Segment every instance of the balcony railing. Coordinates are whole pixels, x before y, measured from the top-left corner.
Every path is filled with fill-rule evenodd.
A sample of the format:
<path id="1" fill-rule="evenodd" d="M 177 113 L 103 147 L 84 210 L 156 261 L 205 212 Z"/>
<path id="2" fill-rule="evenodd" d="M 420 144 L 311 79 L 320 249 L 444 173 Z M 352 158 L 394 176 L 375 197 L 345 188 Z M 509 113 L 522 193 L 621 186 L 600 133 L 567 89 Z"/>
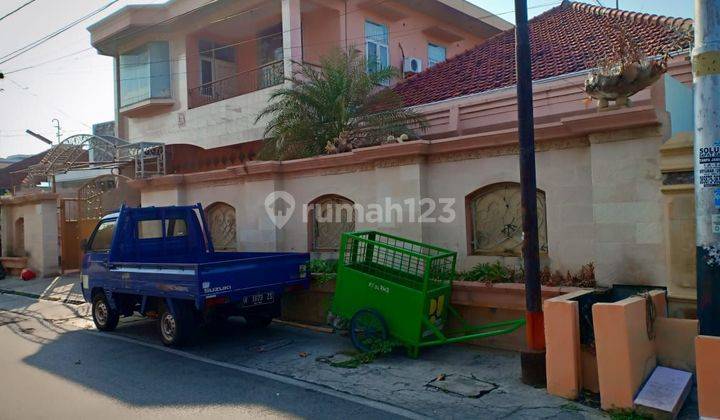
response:
<path id="1" fill-rule="evenodd" d="M 188 94 L 189 108 L 194 108 L 234 97 L 281 84 L 284 79 L 284 68 L 282 60 L 278 60 L 245 72 L 236 74 L 220 79 L 189 89 Z"/>

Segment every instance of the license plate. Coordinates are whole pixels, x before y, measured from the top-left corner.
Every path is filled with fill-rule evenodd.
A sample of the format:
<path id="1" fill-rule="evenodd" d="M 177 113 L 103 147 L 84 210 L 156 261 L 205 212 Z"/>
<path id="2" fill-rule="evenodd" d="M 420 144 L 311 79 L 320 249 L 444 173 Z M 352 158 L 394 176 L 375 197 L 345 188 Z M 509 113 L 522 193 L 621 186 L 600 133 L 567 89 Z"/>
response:
<path id="1" fill-rule="evenodd" d="M 242 306 L 254 306 L 273 303 L 274 301 L 274 292 L 266 292 L 250 295 L 244 296 L 242 302 Z"/>

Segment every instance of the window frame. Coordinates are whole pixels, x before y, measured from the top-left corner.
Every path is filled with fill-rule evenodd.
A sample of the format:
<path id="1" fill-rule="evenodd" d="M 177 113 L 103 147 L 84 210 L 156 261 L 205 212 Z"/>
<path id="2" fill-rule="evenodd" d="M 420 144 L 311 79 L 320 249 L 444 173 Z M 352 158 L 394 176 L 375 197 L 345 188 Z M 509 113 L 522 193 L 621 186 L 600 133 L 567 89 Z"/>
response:
<path id="1" fill-rule="evenodd" d="M 204 208 L 205 217 L 208 230 L 207 235 L 212 242 L 216 252 L 236 252 L 239 250 L 237 226 L 237 209 L 232 205 L 226 202 L 221 201 L 217 201 Z M 220 244 L 216 243 L 216 239 L 213 235 L 213 231 L 216 226 L 214 225 L 215 221 L 213 216 L 216 211 L 232 212 L 232 226 L 234 227 L 232 230 L 232 242 L 229 243 L 230 246 L 218 246 L 221 245 L 229 245 L 224 243 Z"/>
<path id="2" fill-rule="evenodd" d="M 147 219 L 137 220 L 135 224 L 136 230 L 136 238 L 140 241 L 145 241 L 163 239 L 166 237 L 165 234 L 166 225 L 165 224 L 165 219 L 161 218 L 153 218 L 151 219 Z M 159 236 L 145 237 L 141 237 L 141 224 L 145 222 L 156 222 L 160 222 Z"/>
<path id="3" fill-rule="evenodd" d="M 340 243 L 338 243 L 338 248 L 322 248 L 316 247 L 316 243 L 317 221 L 315 215 L 315 210 L 314 206 L 330 200 L 336 200 L 342 202 L 338 204 L 348 204 L 353 207 L 352 218 L 352 222 L 353 230 L 355 230 L 357 221 L 356 219 L 357 215 L 354 208 L 355 202 L 346 197 L 335 194 L 325 194 L 313 199 L 308 205 L 307 223 L 308 241 L 308 252 L 329 253 L 339 251 Z"/>
<path id="4" fill-rule="evenodd" d="M 428 42 L 427 47 L 427 68 L 432 67 L 447 60 L 447 47 L 432 42 Z M 430 53 L 432 48 L 442 49 L 443 53 L 443 60 L 437 61 L 431 60 L 431 55 Z"/>
<path id="5" fill-rule="evenodd" d="M 163 230 L 165 238 L 183 238 L 189 236 L 189 229 L 187 221 L 185 218 L 168 218 L 162 220 L 164 225 Z M 185 231 L 181 234 L 177 234 L 176 232 L 178 225 L 178 221 L 182 222 Z"/>
<path id="6" fill-rule="evenodd" d="M 472 208 L 473 202 L 480 197 L 506 187 L 510 186 L 520 188 L 519 182 L 507 181 L 509 182 L 499 182 L 487 185 L 477 189 L 466 195 L 465 200 L 466 232 L 467 256 L 509 257 L 521 257 L 522 251 L 500 252 L 475 250 L 473 243 L 475 232 L 474 214 Z M 549 242 L 547 224 L 547 197 L 546 192 L 538 188 L 537 190 L 537 197 L 538 201 L 542 198 L 544 205 L 543 224 L 544 232 L 540 233 L 540 225 L 538 233 L 539 239 L 544 235 L 545 242 L 539 244 L 541 256 L 547 256 L 549 252 Z M 543 244 L 545 248 L 543 251 Z"/>
<path id="7" fill-rule="evenodd" d="M 368 74 L 391 67 L 391 58 L 389 44 L 389 29 L 387 25 L 374 22 L 370 20 L 365 20 L 364 27 L 366 70 Z M 371 25 L 382 29 L 383 35 L 386 38 L 383 43 L 377 36 L 368 34 L 368 26 Z M 371 67 L 370 52 L 370 45 L 371 43 L 375 45 L 375 51 L 376 55 L 375 64 L 375 68 Z M 386 66 L 381 68 L 381 59 L 380 53 L 381 48 L 385 49 Z M 389 80 L 382 84 L 386 85 L 390 82 Z"/>
<path id="8" fill-rule="evenodd" d="M 117 70 L 120 76 L 116 82 L 119 87 L 119 98 L 120 108 L 130 107 L 141 102 L 156 99 L 172 99 L 172 73 L 170 65 L 170 42 L 165 40 L 157 40 L 148 42 L 118 55 L 117 64 Z M 142 83 L 145 95 L 127 97 L 128 88 L 139 90 Z M 155 57 L 156 53 L 161 53 L 162 57 Z M 143 54 L 143 60 L 136 59 Z M 123 62 L 130 61 L 130 63 Z"/>
<path id="9" fill-rule="evenodd" d="M 117 226 L 117 218 L 112 218 L 110 219 L 102 220 L 95 228 L 88 242 L 87 247 L 87 252 L 109 252 L 112 245 L 112 236 L 111 238 L 109 247 L 106 249 L 98 249 L 100 250 L 93 249 L 97 233 L 102 225 L 112 223 L 114 224 L 113 233 L 113 238 L 114 236 L 115 230 Z"/>

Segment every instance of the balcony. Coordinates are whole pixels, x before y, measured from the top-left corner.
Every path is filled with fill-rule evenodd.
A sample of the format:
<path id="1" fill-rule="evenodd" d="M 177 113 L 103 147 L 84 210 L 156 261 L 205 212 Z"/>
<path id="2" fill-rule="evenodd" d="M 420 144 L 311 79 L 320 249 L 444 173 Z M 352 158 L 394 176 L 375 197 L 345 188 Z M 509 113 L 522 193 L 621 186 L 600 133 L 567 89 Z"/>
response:
<path id="1" fill-rule="evenodd" d="M 284 73 L 283 60 L 276 60 L 244 72 L 235 74 L 216 80 L 202 84 L 188 90 L 188 96 L 189 108 L 195 108 L 267 88 L 284 83 Z"/>

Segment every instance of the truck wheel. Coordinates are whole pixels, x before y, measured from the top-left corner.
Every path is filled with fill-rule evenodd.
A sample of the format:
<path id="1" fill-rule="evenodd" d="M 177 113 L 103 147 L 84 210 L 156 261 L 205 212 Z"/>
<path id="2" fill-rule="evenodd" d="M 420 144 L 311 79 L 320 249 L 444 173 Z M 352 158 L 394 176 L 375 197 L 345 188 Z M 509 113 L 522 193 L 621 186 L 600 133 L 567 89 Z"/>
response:
<path id="1" fill-rule="evenodd" d="M 191 308 L 186 304 L 178 304 L 176 307 L 176 312 L 175 316 L 164 304 L 161 310 L 158 320 L 158 327 L 159 333 L 162 343 L 166 346 L 177 347 L 189 344 L 194 340 L 197 330 L 197 322 Z"/>
<path id="2" fill-rule="evenodd" d="M 354 314 L 350 323 L 350 334 L 351 340 L 355 348 L 363 352 L 371 352 L 375 350 L 375 346 L 381 341 L 387 341 L 389 334 L 386 322 L 380 313 L 373 309 L 361 309 Z"/>
<path id="3" fill-rule="evenodd" d="M 266 315 L 248 315 L 244 317 L 246 321 L 246 325 L 251 328 L 264 328 L 270 325 L 272 321 L 273 317 Z"/>
<path id="4" fill-rule="evenodd" d="M 98 293 L 93 297 L 92 304 L 92 314 L 94 323 L 97 329 L 101 331 L 113 331 L 119 323 L 119 313 L 111 308 L 104 293 Z"/>

